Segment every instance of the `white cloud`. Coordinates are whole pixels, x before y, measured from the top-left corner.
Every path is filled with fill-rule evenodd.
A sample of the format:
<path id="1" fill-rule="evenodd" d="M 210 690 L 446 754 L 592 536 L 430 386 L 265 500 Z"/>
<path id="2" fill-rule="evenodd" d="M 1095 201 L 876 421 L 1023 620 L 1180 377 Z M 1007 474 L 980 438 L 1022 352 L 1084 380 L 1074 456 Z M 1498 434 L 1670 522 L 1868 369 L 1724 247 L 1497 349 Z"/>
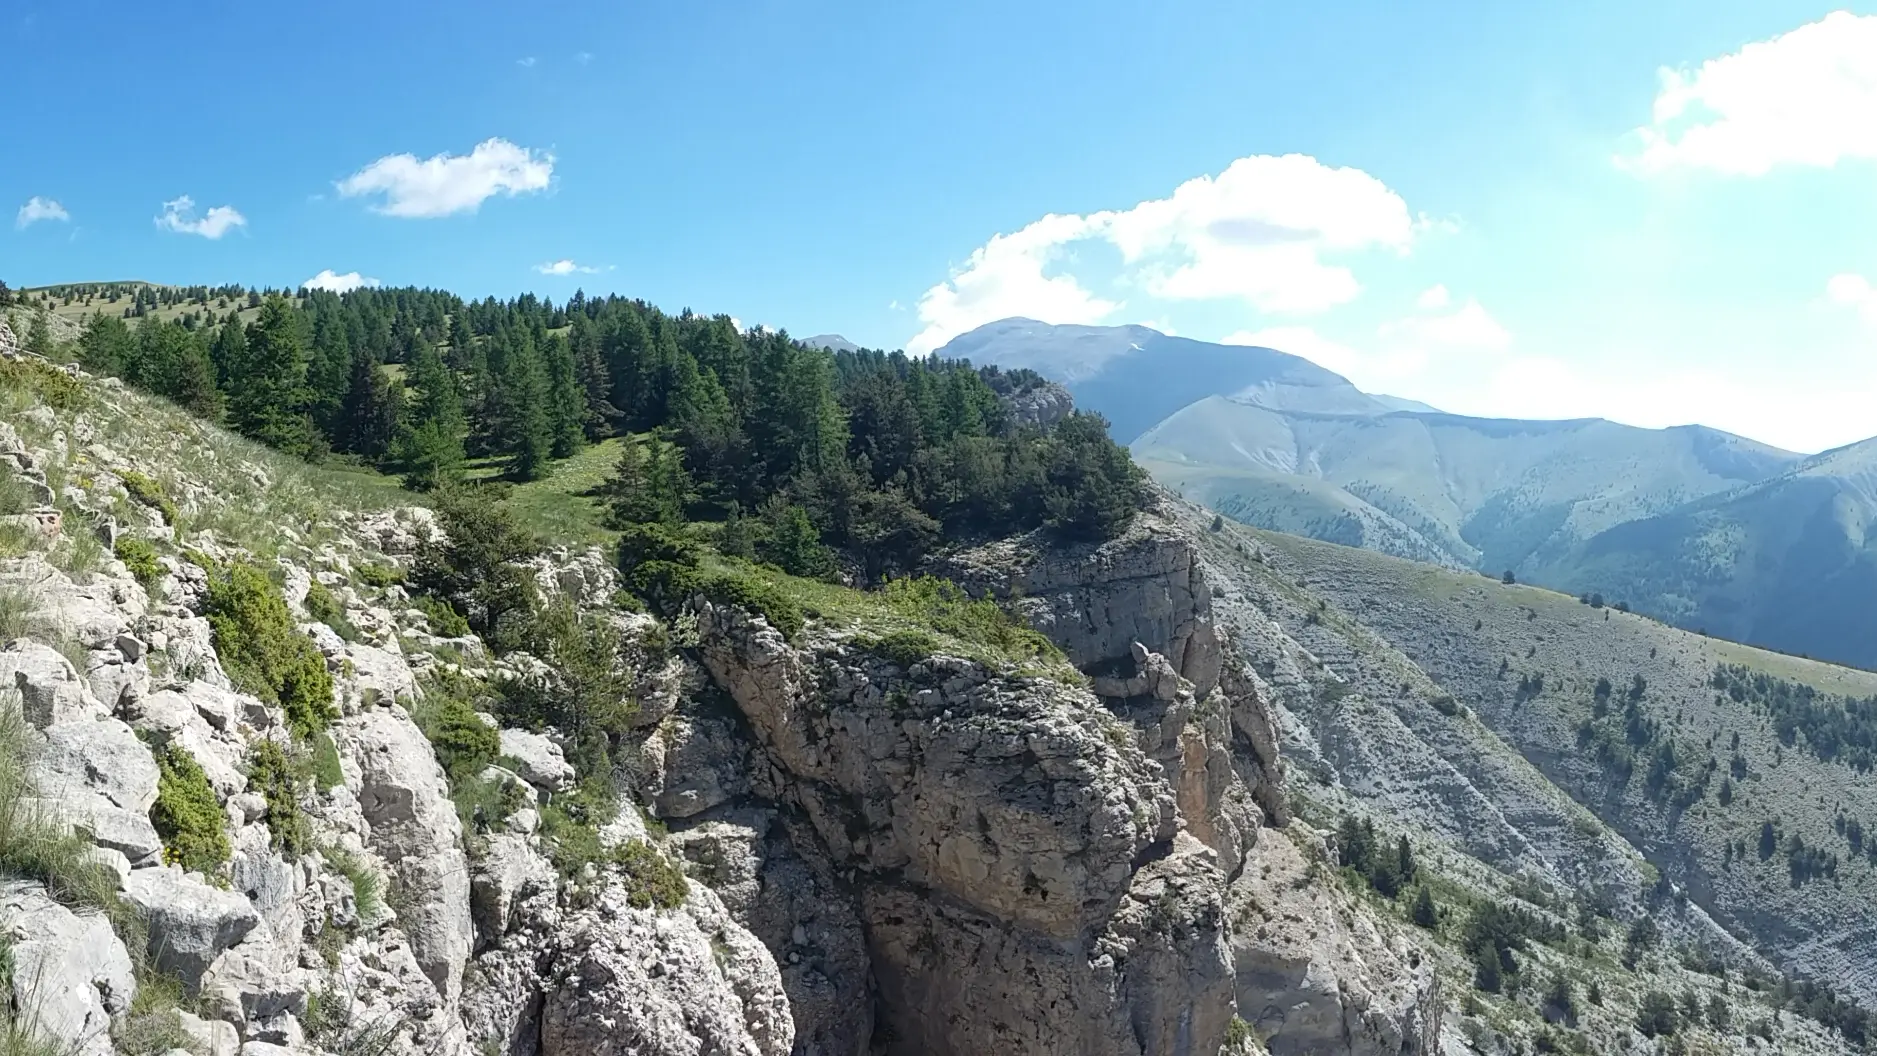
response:
<path id="1" fill-rule="evenodd" d="M 534 56 L 527 56 L 516 60 L 518 66 L 525 68 L 530 68 L 534 66 L 537 60 Z"/>
<path id="2" fill-rule="evenodd" d="M 1616 158 L 1620 165 L 1648 174 L 1676 168 L 1696 168 L 1757 177 L 1782 164 L 1830 168 L 1842 159 L 1877 159 L 1877 16 L 1856 16 L 1841 10 L 1769 40 L 1748 43 L 1738 51 L 1705 62 L 1695 70 L 1662 68 L 1651 124 L 1636 130 L 1640 152 Z"/>
<path id="3" fill-rule="evenodd" d="M 1417 307 L 1428 310 L 1435 310 L 1447 307 L 1451 301 L 1451 296 L 1447 288 L 1442 284 L 1436 284 L 1421 293 L 1416 300 Z"/>
<path id="4" fill-rule="evenodd" d="M 535 265 L 533 270 L 545 275 L 562 276 L 578 273 L 590 274 L 597 273 L 600 269 L 596 267 L 580 265 L 570 259 L 559 260 Z"/>
<path id="5" fill-rule="evenodd" d="M 1091 222 L 1087 217 L 1050 214 L 1011 235 L 998 234 L 977 250 L 949 281 L 931 287 L 920 298 L 917 310 L 925 328 L 906 344 L 908 353 L 927 354 L 955 336 L 992 320 L 1021 315 L 1051 324 L 1100 323 L 1121 306 L 1096 296 L 1068 274 L 1045 276 L 1045 268 L 1057 259 L 1066 244 L 1088 236 Z"/>
<path id="6" fill-rule="evenodd" d="M 361 288 L 375 288 L 381 285 L 380 279 L 362 276 L 358 271 L 339 274 L 330 269 L 324 269 L 317 275 L 300 283 L 301 288 L 328 291 L 336 293 L 344 293 Z"/>
<path id="7" fill-rule="evenodd" d="M 1435 353 L 1447 351 L 1503 351 L 1511 345 L 1511 334 L 1474 299 L 1469 298 L 1461 307 L 1449 313 L 1411 317 L 1382 324 L 1379 335 L 1385 340 Z"/>
<path id="8" fill-rule="evenodd" d="M 476 211 L 485 199 L 501 194 L 509 197 L 544 190 L 550 185 L 555 158 L 550 154 L 519 146 L 499 137 L 482 141 L 467 156 L 441 153 L 424 160 L 408 153 L 384 156 L 336 184 L 338 192 L 345 197 L 381 195 L 383 199 L 373 210 L 392 216 L 411 218 L 431 218 Z"/>
<path id="9" fill-rule="evenodd" d="M 1826 285 L 1826 298 L 1830 303 L 1855 310 L 1867 325 L 1877 326 L 1877 288 L 1864 276 L 1853 273 L 1841 273 L 1829 279 Z"/>
<path id="10" fill-rule="evenodd" d="M 154 220 L 159 228 L 177 233 L 198 235 L 211 240 L 218 240 L 231 229 L 245 226 L 247 222 L 244 216 L 231 206 L 224 205 L 211 208 L 199 218 L 195 216 L 195 203 L 190 196 L 184 195 L 164 203 L 161 213 Z"/>
<path id="11" fill-rule="evenodd" d="M 592 52 L 582 51 L 575 54 L 575 60 L 581 65 L 586 65 L 590 63 L 594 57 Z"/>
<path id="12" fill-rule="evenodd" d="M 1122 304 L 1090 289 L 1083 279 L 1062 269 L 1050 274 L 1072 244 L 1101 240 L 1120 251 L 1123 281 L 1163 300 L 1242 299 L 1264 312 L 1312 314 L 1355 299 L 1362 287 L 1349 267 L 1325 257 L 1383 248 L 1404 253 L 1424 225 L 1418 224 L 1399 195 L 1361 169 L 1328 167 L 1311 156 L 1256 155 L 1236 160 L 1218 175 L 1189 179 L 1165 198 L 1143 201 L 1130 208 L 1079 215 L 1049 214 L 1013 234 L 993 236 L 944 282 L 928 289 L 918 303 L 924 329 L 908 343 L 908 351 L 927 352 L 960 332 L 1014 314 L 1052 323 L 1099 323 L 1109 318 Z"/>
<path id="13" fill-rule="evenodd" d="M 34 196 L 19 209 L 16 218 L 16 228 L 23 229 L 39 221 L 70 221 L 69 213 L 57 200 Z"/>

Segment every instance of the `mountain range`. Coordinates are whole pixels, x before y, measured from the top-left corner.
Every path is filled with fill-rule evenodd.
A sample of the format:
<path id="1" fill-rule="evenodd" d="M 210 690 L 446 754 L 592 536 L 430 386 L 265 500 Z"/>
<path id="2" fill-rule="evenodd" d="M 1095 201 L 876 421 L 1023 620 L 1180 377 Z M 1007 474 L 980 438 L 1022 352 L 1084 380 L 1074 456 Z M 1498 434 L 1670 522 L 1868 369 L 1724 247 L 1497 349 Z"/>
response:
<path id="1" fill-rule="evenodd" d="M 1057 326 L 1009 318 L 959 336 L 939 354 L 1007 368 L 1027 367 L 1065 385 L 1080 407 L 1105 414 L 1141 464 L 1166 486 L 1247 524 L 1452 567 L 1504 575 L 1626 605 L 1684 627 L 1785 651 L 1877 668 L 1877 613 L 1865 604 L 1877 586 L 1877 439 L 1808 457 L 1703 425 L 1645 429 L 1599 419 L 1544 421 L 1468 417 L 1361 390 L 1342 375 L 1276 349 L 1215 344 L 1160 334 L 1147 327 Z"/>

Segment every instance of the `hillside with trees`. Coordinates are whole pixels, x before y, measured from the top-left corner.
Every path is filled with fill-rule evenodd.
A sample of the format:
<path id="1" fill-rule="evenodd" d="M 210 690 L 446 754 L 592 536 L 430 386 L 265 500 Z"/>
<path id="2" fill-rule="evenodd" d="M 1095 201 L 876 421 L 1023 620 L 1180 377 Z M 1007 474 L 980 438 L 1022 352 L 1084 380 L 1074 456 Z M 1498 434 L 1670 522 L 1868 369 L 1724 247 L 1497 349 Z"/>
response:
<path id="1" fill-rule="evenodd" d="M 411 488 L 429 490 L 492 472 L 513 483 L 537 480 L 591 444 L 625 437 L 614 474 L 592 497 L 606 501 L 614 528 L 640 522 L 705 523 L 724 553 L 766 559 L 796 574 L 827 574 L 843 559 L 869 579 L 914 566 L 942 539 L 990 538 L 1046 527 L 1070 538 L 1108 538 L 1144 503 L 1144 478 L 1096 414 L 1073 414 L 1044 428 L 1014 419 L 1002 397 L 1042 384 L 1037 374 L 876 351 L 812 348 L 780 331 L 740 330 L 728 315 L 670 314 L 642 301 L 577 294 L 561 305 L 532 295 L 470 302 L 436 289 L 364 289 L 348 293 L 102 284 L 30 290 L 21 301 L 66 315 L 91 308 L 72 354 L 85 369 L 115 376 L 285 453 L 313 461 L 343 461 L 399 474 Z"/>

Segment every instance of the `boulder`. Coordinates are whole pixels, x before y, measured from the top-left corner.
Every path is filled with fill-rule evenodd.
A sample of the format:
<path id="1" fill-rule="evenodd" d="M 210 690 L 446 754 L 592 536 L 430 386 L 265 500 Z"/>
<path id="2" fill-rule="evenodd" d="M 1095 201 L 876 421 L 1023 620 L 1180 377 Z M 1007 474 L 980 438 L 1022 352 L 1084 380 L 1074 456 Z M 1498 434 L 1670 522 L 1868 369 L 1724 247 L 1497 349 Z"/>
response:
<path id="1" fill-rule="evenodd" d="M 558 879 L 551 863 L 534 848 L 532 839 L 519 833 L 499 833 L 485 838 L 471 876 L 472 910 L 476 925 L 485 943 L 497 942 L 513 928 L 515 911 L 523 900 L 535 893 L 554 891 Z"/>
<path id="2" fill-rule="evenodd" d="M 472 948 L 469 871 L 462 845 L 461 824 L 450 796 L 447 782 L 430 743 L 401 707 L 376 708 L 339 723 L 332 731 L 343 757 L 350 761 L 345 773 L 371 831 L 371 846 L 384 858 L 404 896 L 398 915 L 418 962 L 447 1002 L 460 993 L 461 974 Z"/>
<path id="3" fill-rule="evenodd" d="M 42 885 L 30 882 L 0 883 L 0 935 L 5 937 L 9 958 L 7 999 L 14 1009 L 29 1010 L 40 1031 L 69 1045 L 73 1056 L 110 1056 L 113 1052 L 109 1032 L 112 1017 L 127 1012 L 135 992 L 132 958 L 100 913 L 76 914 L 50 899 Z"/>
<path id="4" fill-rule="evenodd" d="M 307 974 L 296 967 L 277 967 L 280 957 L 270 950 L 256 948 L 257 943 L 249 942 L 223 952 L 202 978 L 200 990 L 203 1006 L 214 1011 L 218 1018 L 233 1024 L 247 1037 L 253 1037 L 257 1026 L 276 1022 L 283 1013 L 298 1016 L 305 1015 L 310 987 Z"/>
<path id="5" fill-rule="evenodd" d="M 134 813 L 147 813 L 157 798 L 159 773 L 154 757 L 128 724 L 113 717 L 95 717 L 60 723 L 47 729 L 43 745 L 32 761 L 31 770 L 39 795 L 57 799 L 89 793 L 102 797 L 112 805 Z"/>
<path id="6" fill-rule="evenodd" d="M 575 779 L 574 769 L 565 759 L 561 747 L 544 735 L 516 729 L 503 729 L 500 733 L 500 747 L 502 756 L 513 760 L 517 774 L 531 784 L 549 791 L 564 791 L 572 787 Z"/>
<path id="7" fill-rule="evenodd" d="M 124 898 L 149 921 L 149 953 L 157 967 L 176 975 L 191 993 L 198 991 L 204 975 L 222 953 L 243 940 L 261 924 L 261 917 L 245 897 L 207 885 L 170 866 L 135 870 L 125 882 Z"/>
<path id="8" fill-rule="evenodd" d="M 26 639 L 9 642 L 0 652 L 0 687 L 17 688 L 23 715 L 27 722 L 40 730 L 61 723 L 103 714 L 103 709 L 69 660 L 51 647 Z"/>

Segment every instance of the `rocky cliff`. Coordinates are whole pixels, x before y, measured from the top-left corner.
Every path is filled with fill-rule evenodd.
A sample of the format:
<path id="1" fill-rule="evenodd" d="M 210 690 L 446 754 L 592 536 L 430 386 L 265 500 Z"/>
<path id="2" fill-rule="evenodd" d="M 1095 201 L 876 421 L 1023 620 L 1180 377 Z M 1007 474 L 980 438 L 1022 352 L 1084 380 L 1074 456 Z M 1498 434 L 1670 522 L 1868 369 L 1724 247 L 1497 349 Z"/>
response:
<path id="1" fill-rule="evenodd" d="M 432 678 L 518 678 L 542 662 L 489 651 L 428 615 L 397 581 L 436 526 L 430 512 L 287 463 L 123 389 L 17 359 L 0 380 L 0 474 L 10 508 L 0 544 L 0 711 L 19 727 L 14 807 L 70 856 L 26 861 L 8 835 L 0 933 L 11 938 L 12 1015 L 87 1052 L 569 1054 L 1032 1054 L 1419 1053 L 1435 1051 L 1441 1008 L 1434 976 L 1408 938 L 1333 880 L 1323 836 L 1289 815 L 1268 684 L 1212 610 L 1213 581 L 1187 528 L 1157 513 L 1101 547 L 1061 548 L 1039 539 L 1005 542 L 953 557 L 948 573 L 1026 614 L 1068 661 L 1024 667 L 980 656 L 884 649 L 865 619 L 818 618 L 790 637 L 755 612 L 701 598 L 673 625 L 612 607 L 617 582 L 603 554 L 560 550 L 533 569 L 542 595 L 590 612 L 614 638 L 612 679 L 631 688 L 637 715 L 611 748 L 623 807 L 574 852 L 563 827 L 582 802 L 564 730 L 505 728 L 474 805 L 426 732 Z M 332 685 L 329 718 L 309 726 L 291 676 L 264 692 L 215 592 L 244 564 L 269 573 L 289 616 L 280 648 L 309 642 Z"/>

